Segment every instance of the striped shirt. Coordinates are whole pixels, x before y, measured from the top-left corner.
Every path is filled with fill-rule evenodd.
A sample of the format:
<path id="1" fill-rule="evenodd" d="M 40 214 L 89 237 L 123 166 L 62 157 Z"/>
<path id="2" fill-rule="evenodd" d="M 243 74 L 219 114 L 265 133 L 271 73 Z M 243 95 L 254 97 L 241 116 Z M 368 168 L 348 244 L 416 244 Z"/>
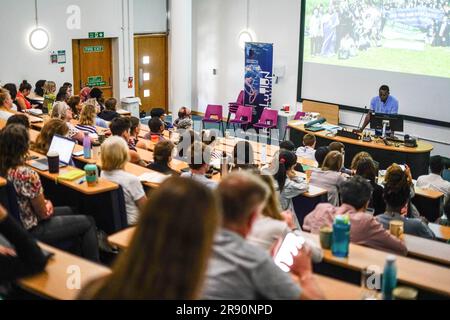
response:
<path id="1" fill-rule="evenodd" d="M 79 130 L 84 132 L 88 132 L 88 133 L 93 135 L 97 135 L 96 127 L 94 126 L 89 125 L 85 125 L 77 124 L 75 127 Z"/>

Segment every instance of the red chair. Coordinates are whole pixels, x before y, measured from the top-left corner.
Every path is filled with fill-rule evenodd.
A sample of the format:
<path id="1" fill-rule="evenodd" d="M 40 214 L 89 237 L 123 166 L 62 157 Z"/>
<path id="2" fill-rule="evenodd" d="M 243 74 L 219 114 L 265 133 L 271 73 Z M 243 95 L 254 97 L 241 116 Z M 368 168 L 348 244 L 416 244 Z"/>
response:
<path id="1" fill-rule="evenodd" d="M 242 90 L 239 94 L 237 99 L 236 102 L 230 102 L 228 107 L 229 109 L 227 120 L 227 130 L 230 122 L 231 114 L 236 114 L 237 111 L 239 106 L 244 105 L 244 91 Z"/>
<path id="2" fill-rule="evenodd" d="M 299 111 L 295 114 L 294 119 L 295 120 L 299 120 L 307 114 L 304 112 Z"/>
<path id="3" fill-rule="evenodd" d="M 235 119 L 230 120 L 230 123 L 233 124 L 233 128 L 235 129 L 235 125 L 237 124 L 241 126 L 241 128 L 244 124 L 246 127 L 245 129 L 247 129 L 249 125 L 252 121 L 253 111 L 253 107 L 251 106 L 246 106 L 240 105 L 236 113 Z"/>
<path id="4" fill-rule="evenodd" d="M 208 123 L 215 123 L 219 124 L 219 129 L 221 129 L 223 134 L 224 132 L 223 117 L 223 106 L 221 105 L 208 105 L 206 109 L 205 116 L 202 120 L 202 126 L 204 127 L 205 122 Z"/>
<path id="5" fill-rule="evenodd" d="M 278 120 L 278 111 L 276 110 L 265 108 L 267 109 L 264 109 L 258 122 L 258 123 L 254 124 L 253 126 L 258 129 L 273 129 L 277 128 Z"/>

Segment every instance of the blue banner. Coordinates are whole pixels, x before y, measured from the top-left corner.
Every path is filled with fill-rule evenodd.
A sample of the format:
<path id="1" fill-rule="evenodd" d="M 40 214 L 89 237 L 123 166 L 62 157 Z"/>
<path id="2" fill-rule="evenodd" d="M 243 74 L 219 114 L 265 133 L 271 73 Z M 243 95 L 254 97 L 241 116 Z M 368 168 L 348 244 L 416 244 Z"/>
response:
<path id="1" fill-rule="evenodd" d="M 402 23 L 409 26 L 425 29 L 433 23 L 433 21 L 439 21 L 443 18 L 444 14 L 442 10 L 435 9 L 423 7 L 416 7 L 414 8 L 396 9 L 392 9 L 387 12 L 387 16 L 388 20 Z"/>
<path id="2" fill-rule="evenodd" d="M 246 43 L 245 48 L 245 104 L 263 108 L 264 107 L 270 107 L 271 103 L 272 95 L 273 58 L 273 44 L 259 43 Z"/>

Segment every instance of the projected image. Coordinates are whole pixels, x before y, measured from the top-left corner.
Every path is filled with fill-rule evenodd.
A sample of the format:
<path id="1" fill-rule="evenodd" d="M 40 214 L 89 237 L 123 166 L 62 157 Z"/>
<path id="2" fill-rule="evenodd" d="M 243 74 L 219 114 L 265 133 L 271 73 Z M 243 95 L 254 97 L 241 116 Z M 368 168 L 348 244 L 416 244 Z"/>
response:
<path id="1" fill-rule="evenodd" d="M 328 64 L 393 71 L 450 78 L 450 0 L 307 0 L 305 14 L 304 61 Z"/>

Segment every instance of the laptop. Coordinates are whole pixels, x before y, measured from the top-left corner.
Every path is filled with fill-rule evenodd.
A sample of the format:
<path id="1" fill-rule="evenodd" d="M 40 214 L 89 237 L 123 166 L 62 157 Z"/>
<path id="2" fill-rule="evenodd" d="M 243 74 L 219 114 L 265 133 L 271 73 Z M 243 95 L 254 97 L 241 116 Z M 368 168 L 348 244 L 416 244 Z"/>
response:
<path id="1" fill-rule="evenodd" d="M 59 155 L 59 162 L 60 160 L 59 166 L 62 167 L 68 166 L 71 160 L 72 154 L 76 143 L 71 139 L 58 135 L 54 135 L 50 146 L 49 151 L 56 151 Z M 42 171 L 48 171 L 48 161 L 46 157 L 45 158 L 41 158 L 37 160 L 30 162 L 30 166 Z"/>

